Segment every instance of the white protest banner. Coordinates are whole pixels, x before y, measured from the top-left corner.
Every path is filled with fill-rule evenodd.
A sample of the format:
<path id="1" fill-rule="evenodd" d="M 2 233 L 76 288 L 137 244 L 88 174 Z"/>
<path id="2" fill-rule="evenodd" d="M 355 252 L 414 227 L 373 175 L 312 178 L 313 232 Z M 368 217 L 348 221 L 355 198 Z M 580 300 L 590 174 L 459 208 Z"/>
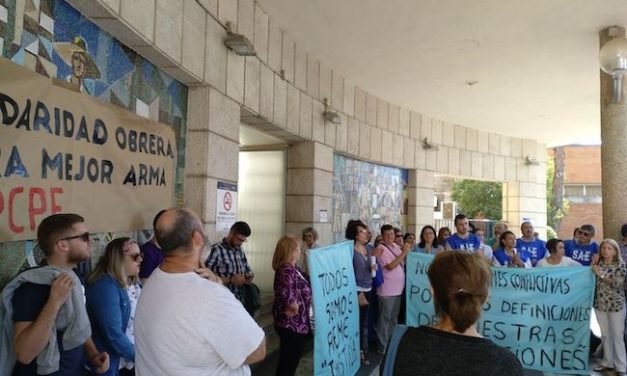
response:
<path id="1" fill-rule="evenodd" d="M 148 228 L 157 210 L 174 206 L 175 169 L 177 152 L 174 132 L 171 128 L 148 119 L 142 118 L 124 109 L 81 93 L 71 91 L 57 86 L 48 78 L 0 58 L 0 242 L 33 239 L 37 225 L 46 216 L 61 212 L 72 212 L 86 216 L 91 231 L 112 231 Z"/>

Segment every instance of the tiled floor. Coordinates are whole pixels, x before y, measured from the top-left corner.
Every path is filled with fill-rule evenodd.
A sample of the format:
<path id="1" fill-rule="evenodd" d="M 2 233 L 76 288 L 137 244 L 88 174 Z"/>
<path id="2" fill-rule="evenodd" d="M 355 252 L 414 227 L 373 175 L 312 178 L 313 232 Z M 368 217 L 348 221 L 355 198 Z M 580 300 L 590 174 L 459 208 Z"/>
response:
<path id="1" fill-rule="evenodd" d="M 381 356 L 375 353 L 369 353 L 368 358 L 371 364 L 367 367 L 362 367 L 356 376 L 375 376 L 379 374 L 378 366 L 381 361 Z M 313 351 L 311 351 L 303 356 L 296 373 L 296 376 L 309 376 L 313 375 Z M 274 359 L 268 359 L 263 366 L 252 371 L 253 376 L 273 376 L 277 361 L 276 356 L 273 356 Z M 539 371 L 525 370 L 525 376 L 568 376 L 565 374 L 544 374 Z M 591 371 L 590 376 L 614 376 L 615 374 L 611 372 L 607 373 L 599 373 Z M 590 369 L 594 368 L 598 363 L 598 359 L 592 358 L 590 360 Z"/>

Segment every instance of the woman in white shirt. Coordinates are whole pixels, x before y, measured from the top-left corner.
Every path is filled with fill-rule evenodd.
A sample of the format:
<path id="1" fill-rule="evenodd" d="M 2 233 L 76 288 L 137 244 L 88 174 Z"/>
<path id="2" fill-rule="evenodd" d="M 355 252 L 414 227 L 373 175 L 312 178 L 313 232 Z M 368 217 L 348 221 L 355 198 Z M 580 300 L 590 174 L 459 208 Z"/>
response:
<path id="1" fill-rule="evenodd" d="M 549 256 L 542 259 L 537 263 L 537 267 L 556 267 L 577 266 L 581 266 L 580 263 L 564 255 L 565 251 L 564 244 L 561 239 L 551 239 L 547 241 L 546 246 L 549 252 Z"/>

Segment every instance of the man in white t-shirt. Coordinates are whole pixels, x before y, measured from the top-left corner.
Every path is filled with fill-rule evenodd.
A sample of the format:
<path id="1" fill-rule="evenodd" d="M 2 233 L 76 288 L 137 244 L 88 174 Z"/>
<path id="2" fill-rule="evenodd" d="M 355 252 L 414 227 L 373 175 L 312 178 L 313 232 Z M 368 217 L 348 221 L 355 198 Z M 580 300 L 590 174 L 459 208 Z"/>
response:
<path id="1" fill-rule="evenodd" d="M 265 336 L 263 331 L 229 290 L 209 271 L 201 268 L 201 252 L 207 242 L 200 219 L 190 209 L 174 208 L 163 213 L 156 225 L 156 236 L 165 258 L 164 262 L 152 273 L 142 291 L 135 316 L 136 370 L 138 376 L 250 375 L 250 369 L 248 365 L 263 360 L 266 352 Z"/>

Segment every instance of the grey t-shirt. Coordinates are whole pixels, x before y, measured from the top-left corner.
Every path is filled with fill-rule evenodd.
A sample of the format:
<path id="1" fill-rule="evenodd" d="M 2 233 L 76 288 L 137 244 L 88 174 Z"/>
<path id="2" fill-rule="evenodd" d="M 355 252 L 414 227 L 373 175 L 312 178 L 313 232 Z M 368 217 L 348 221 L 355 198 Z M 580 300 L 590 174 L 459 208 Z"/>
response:
<path id="1" fill-rule="evenodd" d="M 394 375 L 431 376 L 443 375 L 448 376 L 499 376 L 505 375 L 512 376 L 523 376 L 523 369 L 517 358 L 508 350 L 498 346 L 488 339 L 449 333 L 429 327 L 422 326 L 415 328 L 408 328 L 405 334 L 400 341 L 394 366 Z"/>

